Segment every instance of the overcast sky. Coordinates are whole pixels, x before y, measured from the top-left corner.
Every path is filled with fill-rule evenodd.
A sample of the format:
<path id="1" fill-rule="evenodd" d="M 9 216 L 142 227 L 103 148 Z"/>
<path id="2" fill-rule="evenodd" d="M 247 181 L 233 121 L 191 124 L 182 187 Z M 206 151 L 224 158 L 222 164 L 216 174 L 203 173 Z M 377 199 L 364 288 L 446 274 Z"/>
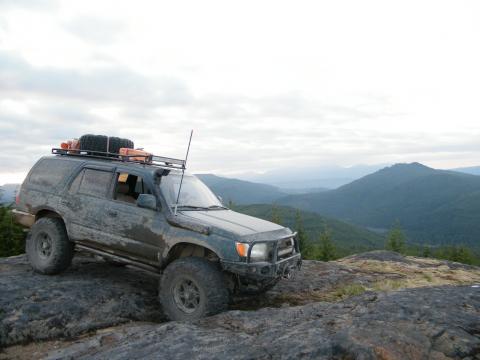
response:
<path id="1" fill-rule="evenodd" d="M 132 138 L 136 145 L 166 156 L 184 157 L 190 128 L 195 130 L 190 159 L 190 171 L 234 175 L 238 173 L 273 169 L 294 163 L 298 165 L 351 165 L 418 161 L 439 168 L 480 165 L 480 1 L 426 1 L 278 1 L 100 1 L 0 0 L 0 183 L 20 181 L 36 159 L 64 140 L 88 133 L 105 134 Z"/>

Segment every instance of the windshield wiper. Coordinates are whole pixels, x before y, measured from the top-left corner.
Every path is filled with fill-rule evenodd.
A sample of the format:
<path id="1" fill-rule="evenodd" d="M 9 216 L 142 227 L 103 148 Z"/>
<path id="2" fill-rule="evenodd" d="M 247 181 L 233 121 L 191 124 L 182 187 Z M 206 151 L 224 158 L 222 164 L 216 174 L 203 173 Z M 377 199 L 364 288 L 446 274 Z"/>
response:
<path id="1" fill-rule="evenodd" d="M 180 210 L 208 210 L 208 208 L 206 207 L 197 206 L 189 205 L 179 205 L 176 207 Z M 175 208 L 175 205 L 173 205 L 172 208 Z"/>
<path id="2" fill-rule="evenodd" d="M 224 210 L 228 210 L 228 208 L 224 206 L 218 205 L 212 205 L 207 208 L 207 209 L 214 210 L 212 209 Z"/>

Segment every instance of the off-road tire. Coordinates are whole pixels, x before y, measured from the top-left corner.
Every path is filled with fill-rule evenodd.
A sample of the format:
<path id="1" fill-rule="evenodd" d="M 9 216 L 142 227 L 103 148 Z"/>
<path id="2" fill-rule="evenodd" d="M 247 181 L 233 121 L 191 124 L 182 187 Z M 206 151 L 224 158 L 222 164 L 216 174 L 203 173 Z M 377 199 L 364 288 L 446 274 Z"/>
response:
<path id="1" fill-rule="evenodd" d="M 26 240 L 26 253 L 30 264 L 35 271 L 44 274 L 56 274 L 61 272 L 70 266 L 74 253 L 74 243 L 70 242 L 64 225 L 61 219 L 55 218 L 41 218 L 32 226 Z M 48 236 L 50 253 L 48 256 L 43 253 L 45 240 Z"/>
<path id="2" fill-rule="evenodd" d="M 93 152 L 107 152 L 107 144 L 108 146 L 108 152 L 116 154 L 118 153 L 120 148 L 129 148 L 134 149 L 134 144 L 132 140 L 115 137 L 108 137 L 104 135 L 96 135 L 88 134 L 80 137 L 80 150 L 89 150 Z"/>
<path id="3" fill-rule="evenodd" d="M 198 257 L 185 257 L 176 260 L 169 265 L 164 272 L 160 282 L 159 299 L 165 314 L 170 320 L 179 321 L 190 321 L 219 313 L 227 309 L 230 295 L 225 282 L 223 274 L 217 264 L 211 261 Z M 194 282 L 200 293 L 200 302 L 198 308 L 192 313 L 185 313 L 176 303 L 174 297 L 174 289 L 177 284 L 187 279 Z"/>

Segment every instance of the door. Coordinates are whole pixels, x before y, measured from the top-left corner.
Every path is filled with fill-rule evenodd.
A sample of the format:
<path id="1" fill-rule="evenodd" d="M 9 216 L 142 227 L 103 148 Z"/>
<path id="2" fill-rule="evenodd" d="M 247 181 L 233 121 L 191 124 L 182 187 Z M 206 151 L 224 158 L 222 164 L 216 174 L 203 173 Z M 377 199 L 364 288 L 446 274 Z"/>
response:
<path id="1" fill-rule="evenodd" d="M 152 190 L 140 175 L 132 172 L 117 172 L 115 175 L 113 195 L 106 204 L 106 211 L 104 219 L 104 226 L 116 247 L 116 250 L 123 255 L 131 256 L 144 261 L 157 263 L 161 253 L 164 248 L 164 235 L 166 228 L 166 221 L 162 213 L 156 210 L 138 207 L 136 201 L 140 194 L 153 194 Z"/>
<path id="2" fill-rule="evenodd" d="M 73 181 L 64 195 L 60 203 L 67 227 L 69 235 L 73 240 L 93 243 L 93 245 L 109 245 L 109 240 L 104 235 L 104 227 L 102 219 L 104 215 L 105 205 L 107 198 L 111 192 L 113 176 L 113 169 L 91 168 L 86 167 L 82 169 Z"/>

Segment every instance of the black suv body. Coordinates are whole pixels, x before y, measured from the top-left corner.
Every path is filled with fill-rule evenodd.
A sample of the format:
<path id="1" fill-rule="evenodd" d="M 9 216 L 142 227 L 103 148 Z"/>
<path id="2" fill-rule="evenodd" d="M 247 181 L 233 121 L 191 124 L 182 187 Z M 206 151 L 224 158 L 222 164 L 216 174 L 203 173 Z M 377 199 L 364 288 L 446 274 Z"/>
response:
<path id="1" fill-rule="evenodd" d="M 78 156 L 70 156 L 66 154 L 42 157 L 31 170 L 20 189 L 15 210 L 17 221 L 31 228 L 26 247 L 27 254 L 34 269 L 44 274 L 54 274 L 68 268 L 75 248 L 89 251 L 112 261 L 137 266 L 161 275 L 160 299 L 167 315 L 174 320 L 192 319 L 226 310 L 230 294 L 235 291 L 265 291 L 300 267 L 301 257 L 295 234 L 289 229 L 273 223 L 235 212 L 224 207 L 216 196 L 196 177 L 171 168 L 127 161 L 119 161 Z M 177 199 L 179 185 L 182 189 L 180 197 Z"/>

